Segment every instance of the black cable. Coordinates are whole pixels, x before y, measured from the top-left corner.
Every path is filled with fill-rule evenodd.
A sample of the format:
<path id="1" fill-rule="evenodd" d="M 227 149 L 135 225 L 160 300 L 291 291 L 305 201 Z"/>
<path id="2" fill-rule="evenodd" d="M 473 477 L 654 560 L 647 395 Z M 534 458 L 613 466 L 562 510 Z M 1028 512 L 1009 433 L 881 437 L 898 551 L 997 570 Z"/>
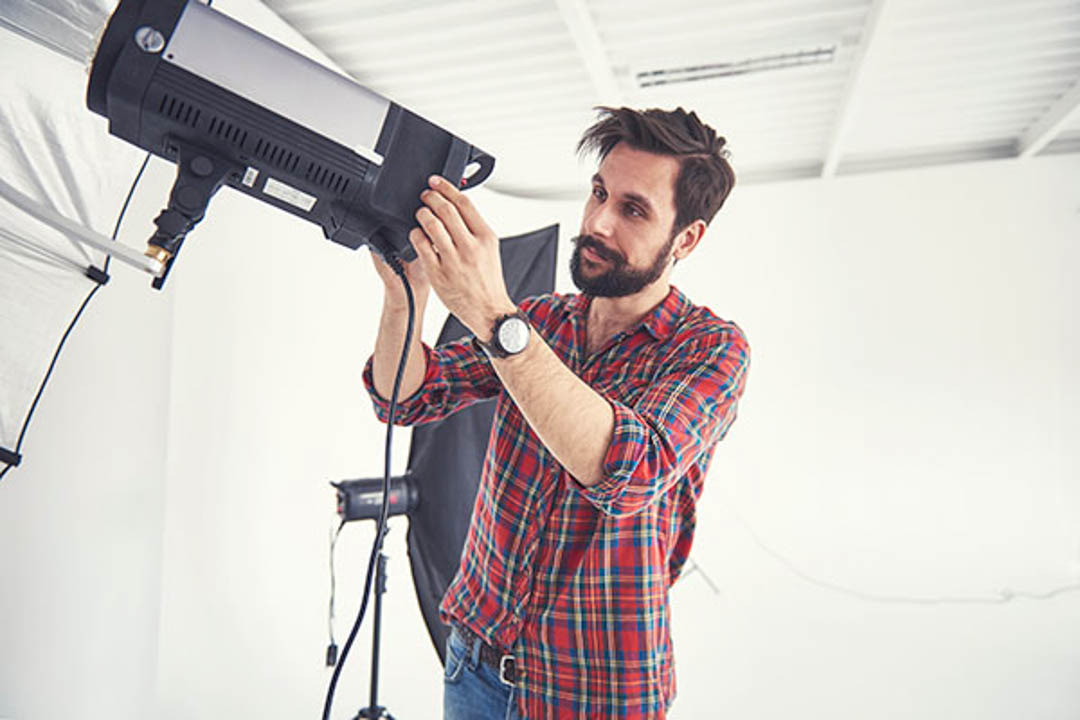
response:
<path id="1" fill-rule="evenodd" d="M 362 601 L 358 614 L 334 670 L 324 704 L 322 720 L 329 720 L 332 704 L 340 674 L 362 623 L 370 596 L 371 587 L 378 556 L 382 549 L 389 511 L 389 495 L 391 472 L 391 454 L 393 427 L 397 406 L 397 400 L 407 363 L 412 338 L 415 315 L 414 297 L 400 259 L 395 256 L 388 256 L 383 259 L 402 280 L 408 300 L 408 324 L 403 348 L 391 395 L 386 437 L 384 465 L 383 499 L 366 575 Z"/>
<path id="2" fill-rule="evenodd" d="M 17 456 L 20 452 L 21 447 L 32 418 L 46 385 L 52 374 L 64 345 L 83 312 L 97 291 L 102 287 L 102 283 L 97 283 L 85 298 L 63 335 L 52 358 L 51 362 L 28 411 L 14 449 Z M 150 157 L 148 152 L 130 187 L 126 198 L 118 215 L 111 238 L 115 243 L 123 219 L 136 187 L 142 176 Z M 103 270 L 107 275 L 109 265 L 110 255 L 106 253 Z M 13 466 L 10 464 L 0 472 L 0 481 Z"/>

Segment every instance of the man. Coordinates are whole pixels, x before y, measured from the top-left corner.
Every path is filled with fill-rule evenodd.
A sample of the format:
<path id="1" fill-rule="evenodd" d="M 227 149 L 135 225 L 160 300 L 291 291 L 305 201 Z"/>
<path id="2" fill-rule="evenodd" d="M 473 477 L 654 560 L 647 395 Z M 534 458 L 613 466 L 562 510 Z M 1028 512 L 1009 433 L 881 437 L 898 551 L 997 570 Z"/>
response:
<path id="1" fill-rule="evenodd" d="M 460 568 L 441 605 L 442 618 L 454 627 L 448 645 L 444 698 L 445 718 L 661 718 L 676 693 L 667 594 L 690 553 L 696 506 L 713 451 L 734 419 L 749 361 L 747 342 L 738 327 L 691 303 L 668 282 L 674 263 L 690 256 L 735 182 L 720 138 L 693 113 L 605 108 L 579 144 L 579 151 L 595 151 L 600 159 L 572 257 L 571 271 L 581 294 L 540 296 L 515 305 L 506 293 L 497 238 L 468 198 L 442 178 L 432 178 L 409 238 L 420 257 L 406 268 L 421 318 L 430 287 L 476 337 L 431 349 L 414 338 L 401 388 L 397 422 L 408 425 L 437 420 L 477 400 L 498 396 L 495 420 Z M 379 259 L 375 264 L 385 285 L 384 308 L 374 353 L 364 372 L 365 383 L 384 422 L 407 321 L 407 303 L 400 281 Z"/>

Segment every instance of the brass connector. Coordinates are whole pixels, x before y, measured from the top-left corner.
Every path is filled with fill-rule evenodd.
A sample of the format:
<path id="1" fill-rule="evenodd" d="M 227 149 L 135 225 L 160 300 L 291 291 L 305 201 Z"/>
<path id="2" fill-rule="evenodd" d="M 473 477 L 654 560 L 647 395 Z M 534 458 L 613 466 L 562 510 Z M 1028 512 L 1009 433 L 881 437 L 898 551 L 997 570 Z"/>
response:
<path id="1" fill-rule="evenodd" d="M 159 246 L 153 245 L 149 245 L 144 253 L 148 257 L 158 260 L 163 265 L 167 264 L 172 255 L 169 252 Z"/>

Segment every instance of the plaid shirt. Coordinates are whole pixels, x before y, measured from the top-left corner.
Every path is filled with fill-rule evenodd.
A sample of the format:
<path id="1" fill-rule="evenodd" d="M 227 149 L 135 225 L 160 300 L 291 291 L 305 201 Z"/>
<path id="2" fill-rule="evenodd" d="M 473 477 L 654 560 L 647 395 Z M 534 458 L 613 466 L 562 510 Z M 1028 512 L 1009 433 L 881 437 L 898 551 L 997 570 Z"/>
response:
<path id="1" fill-rule="evenodd" d="M 543 295 L 519 303 L 538 333 L 570 369 L 610 402 L 614 412 L 614 433 L 603 462 L 604 478 L 591 488 L 580 485 L 541 443 L 501 384 L 487 359 L 466 339 L 425 350 L 428 365 L 422 386 L 413 396 L 399 403 L 397 423 L 407 426 L 439 420 L 476 401 L 498 396 L 495 419 L 459 571 L 440 605 L 444 621 L 460 622 L 494 646 L 512 649 L 523 678 L 519 680 L 519 709 L 526 718 L 662 718 L 676 693 L 667 595 L 689 554 L 696 518 L 695 508 L 713 452 L 735 418 L 749 363 L 749 348 L 740 328 L 693 304 L 675 287 L 636 327 L 613 338 L 599 352 L 587 358 L 585 327 L 589 301 L 585 295 Z M 369 359 L 363 377 L 381 420 L 387 421 L 389 403 L 375 393 Z"/>

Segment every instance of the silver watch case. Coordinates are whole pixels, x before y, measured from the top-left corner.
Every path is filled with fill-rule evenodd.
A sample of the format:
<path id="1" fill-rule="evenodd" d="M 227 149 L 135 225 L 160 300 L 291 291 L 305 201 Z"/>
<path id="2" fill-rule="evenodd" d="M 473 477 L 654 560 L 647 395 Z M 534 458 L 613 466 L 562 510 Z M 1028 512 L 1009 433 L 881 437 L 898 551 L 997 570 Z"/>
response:
<path id="1" fill-rule="evenodd" d="M 491 357 L 502 358 L 522 352 L 528 345 L 531 329 L 527 316 L 520 309 L 518 312 L 501 316 L 496 321 L 492 330 L 492 338 L 489 344 L 476 339 L 477 344 Z"/>

